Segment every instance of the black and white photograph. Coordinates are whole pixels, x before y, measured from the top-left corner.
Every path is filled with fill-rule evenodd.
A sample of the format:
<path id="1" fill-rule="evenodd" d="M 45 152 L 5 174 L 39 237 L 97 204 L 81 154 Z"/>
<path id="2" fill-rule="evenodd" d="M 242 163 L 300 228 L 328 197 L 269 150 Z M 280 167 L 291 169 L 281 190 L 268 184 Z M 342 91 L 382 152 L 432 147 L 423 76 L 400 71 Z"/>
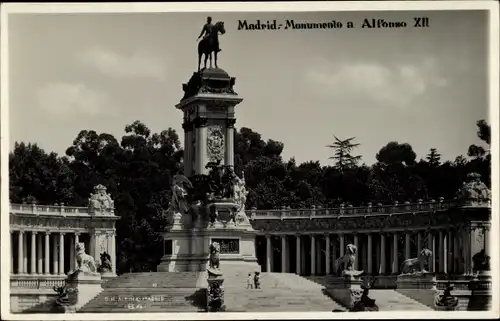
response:
<path id="1" fill-rule="evenodd" d="M 2 320 L 95 320 L 208 319 L 309 318 L 330 319 L 387 317 L 422 318 L 491 318 L 499 316 L 498 132 L 498 2 L 489 1 L 312 2 L 264 3 L 155 3 L 3 4 L 1 10 L 1 194 Z"/>

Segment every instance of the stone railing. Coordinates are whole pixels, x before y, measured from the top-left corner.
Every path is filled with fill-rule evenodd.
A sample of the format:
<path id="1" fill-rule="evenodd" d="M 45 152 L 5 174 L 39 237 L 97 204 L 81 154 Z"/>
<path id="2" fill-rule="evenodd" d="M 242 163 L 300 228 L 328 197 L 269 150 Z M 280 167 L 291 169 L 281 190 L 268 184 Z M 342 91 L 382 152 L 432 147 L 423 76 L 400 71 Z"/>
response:
<path id="1" fill-rule="evenodd" d="M 27 204 L 20 204 L 10 203 L 10 213 L 17 214 L 24 214 L 43 215 L 66 216 L 83 216 L 89 215 L 89 207 L 75 207 L 65 206 L 64 204 L 51 206 L 49 205 Z"/>
<path id="2" fill-rule="evenodd" d="M 63 286 L 65 283 L 66 275 L 14 275 L 16 274 L 10 276 L 10 285 L 12 289 L 51 289 L 55 286 Z"/>
<path id="3" fill-rule="evenodd" d="M 438 211 L 444 211 L 454 206 L 456 202 L 450 201 L 445 201 L 442 197 L 437 201 L 433 200 L 426 202 L 419 200 L 415 203 L 406 202 L 401 204 L 396 202 L 392 205 L 385 205 L 381 204 L 373 205 L 369 202 L 367 206 L 361 207 L 354 207 L 351 205 L 341 205 L 335 208 L 324 208 L 315 206 L 305 209 L 293 209 L 285 207 L 280 209 L 266 210 L 260 210 L 252 209 L 247 212 L 251 220 L 260 219 L 312 218 L 316 217 L 321 218 L 329 217 L 354 216 L 373 216 L 389 214 L 397 214 L 423 212 Z"/>
<path id="4" fill-rule="evenodd" d="M 59 287 L 64 285 L 65 281 L 68 276 L 66 275 L 30 275 L 10 274 L 10 285 L 11 289 L 44 289 L 51 289 L 55 286 Z M 101 277 L 102 283 L 105 283 L 116 276 L 110 275 L 102 275 Z"/>

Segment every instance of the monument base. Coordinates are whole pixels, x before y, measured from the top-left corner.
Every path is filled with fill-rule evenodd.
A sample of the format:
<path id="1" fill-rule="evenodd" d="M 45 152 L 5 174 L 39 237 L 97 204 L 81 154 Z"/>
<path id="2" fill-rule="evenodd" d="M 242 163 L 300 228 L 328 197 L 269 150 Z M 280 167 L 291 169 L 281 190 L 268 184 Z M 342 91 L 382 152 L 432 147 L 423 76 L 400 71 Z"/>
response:
<path id="1" fill-rule="evenodd" d="M 333 280 L 331 284 L 327 287 L 326 291 L 328 295 L 348 309 L 353 308 L 355 304 L 359 301 L 362 295 L 363 291 L 362 287 L 363 281 L 359 276 L 348 275 L 344 275 Z"/>
<path id="2" fill-rule="evenodd" d="M 206 208 L 218 217 L 214 220 L 199 219 L 194 221 L 189 215 L 176 214 L 164 235 L 164 254 L 157 268 L 158 272 L 205 272 L 208 266 L 209 249 L 210 243 L 217 242 L 221 245 L 220 258 L 223 273 L 229 272 L 230 269 L 261 271 L 255 252 L 255 239 L 256 233 L 253 229 L 244 211 L 236 214 L 232 212 L 236 208 L 236 204 L 226 200 L 210 203 Z"/>
<path id="3" fill-rule="evenodd" d="M 415 273 L 411 274 L 406 274 L 398 275 L 396 283 L 397 286 L 396 291 L 408 297 L 429 307 L 435 308 L 435 298 L 437 293 L 438 293 L 436 277 L 430 273 Z"/>
<path id="4" fill-rule="evenodd" d="M 100 274 L 88 272 L 77 271 L 72 274 L 70 274 L 66 280 L 66 285 L 68 289 L 71 289 L 71 295 L 75 297 L 71 300 L 73 304 L 64 308 L 68 311 L 77 311 L 86 304 L 103 290 L 102 287 L 101 278 Z"/>

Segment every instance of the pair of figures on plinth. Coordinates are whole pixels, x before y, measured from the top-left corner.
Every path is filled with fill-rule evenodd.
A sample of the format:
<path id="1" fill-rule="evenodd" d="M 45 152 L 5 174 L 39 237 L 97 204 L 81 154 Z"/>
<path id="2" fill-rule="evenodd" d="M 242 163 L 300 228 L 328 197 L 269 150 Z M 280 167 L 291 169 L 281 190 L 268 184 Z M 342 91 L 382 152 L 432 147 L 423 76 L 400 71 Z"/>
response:
<path id="1" fill-rule="evenodd" d="M 245 217 L 244 210 L 246 199 L 248 193 L 245 186 L 244 176 L 241 178 L 236 175 L 232 167 L 220 165 L 220 162 L 210 162 L 205 167 L 211 170 L 208 175 L 195 175 L 192 179 L 192 181 L 183 175 L 175 175 L 173 179 L 172 190 L 172 198 L 167 215 L 191 215 L 193 220 L 202 219 L 207 219 L 213 225 L 218 219 L 218 213 L 214 207 L 209 207 L 210 204 L 221 202 L 234 204 L 229 219 L 235 223 L 245 221 Z M 203 214 L 208 212 L 208 215 Z"/>

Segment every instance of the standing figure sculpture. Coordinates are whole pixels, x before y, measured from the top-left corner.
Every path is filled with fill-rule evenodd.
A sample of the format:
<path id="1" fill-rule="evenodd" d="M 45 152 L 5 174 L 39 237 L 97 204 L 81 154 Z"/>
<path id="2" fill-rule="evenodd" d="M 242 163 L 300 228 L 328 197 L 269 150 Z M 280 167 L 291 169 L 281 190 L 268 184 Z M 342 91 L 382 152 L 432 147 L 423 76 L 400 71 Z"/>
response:
<path id="1" fill-rule="evenodd" d="M 217 55 L 221 50 L 219 46 L 218 33 L 225 34 L 224 22 L 218 21 L 214 26 L 212 23 L 212 18 L 207 16 L 207 22 L 204 26 L 198 38 L 199 40 L 203 35 L 203 39 L 198 43 L 198 70 L 200 72 L 201 58 L 204 53 L 204 68 L 206 68 L 207 59 L 210 57 L 210 66 L 212 66 L 212 53 L 214 53 L 214 57 L 215 67 L 218 68 L 217 61 Z"/>
<path id="2" fill-rule="evenodd" d="M 245 205 L 248 193 L 246 189 L 246 184 L 244 175 L 244 171 L 242 174 L 242 178 L 239 178 L 239 177 L 235 175 L 234 184 L 234 197 L 235 201 L 238 205 L 237 213 L 238 211 L 238 213 L 245 210 Z"/>
<path id="3" fill-rule="evenodd" d="M 187 198 L 188 195 L 187 190 L 189 188 L 193 188 L 193 186 L 189 179 L 183 175 L 175 175 L 173 179 L 172 190 L 172 198 L 170 208 L 173 212 L 173 213 L 188 214 L 190 209 Z"/>

